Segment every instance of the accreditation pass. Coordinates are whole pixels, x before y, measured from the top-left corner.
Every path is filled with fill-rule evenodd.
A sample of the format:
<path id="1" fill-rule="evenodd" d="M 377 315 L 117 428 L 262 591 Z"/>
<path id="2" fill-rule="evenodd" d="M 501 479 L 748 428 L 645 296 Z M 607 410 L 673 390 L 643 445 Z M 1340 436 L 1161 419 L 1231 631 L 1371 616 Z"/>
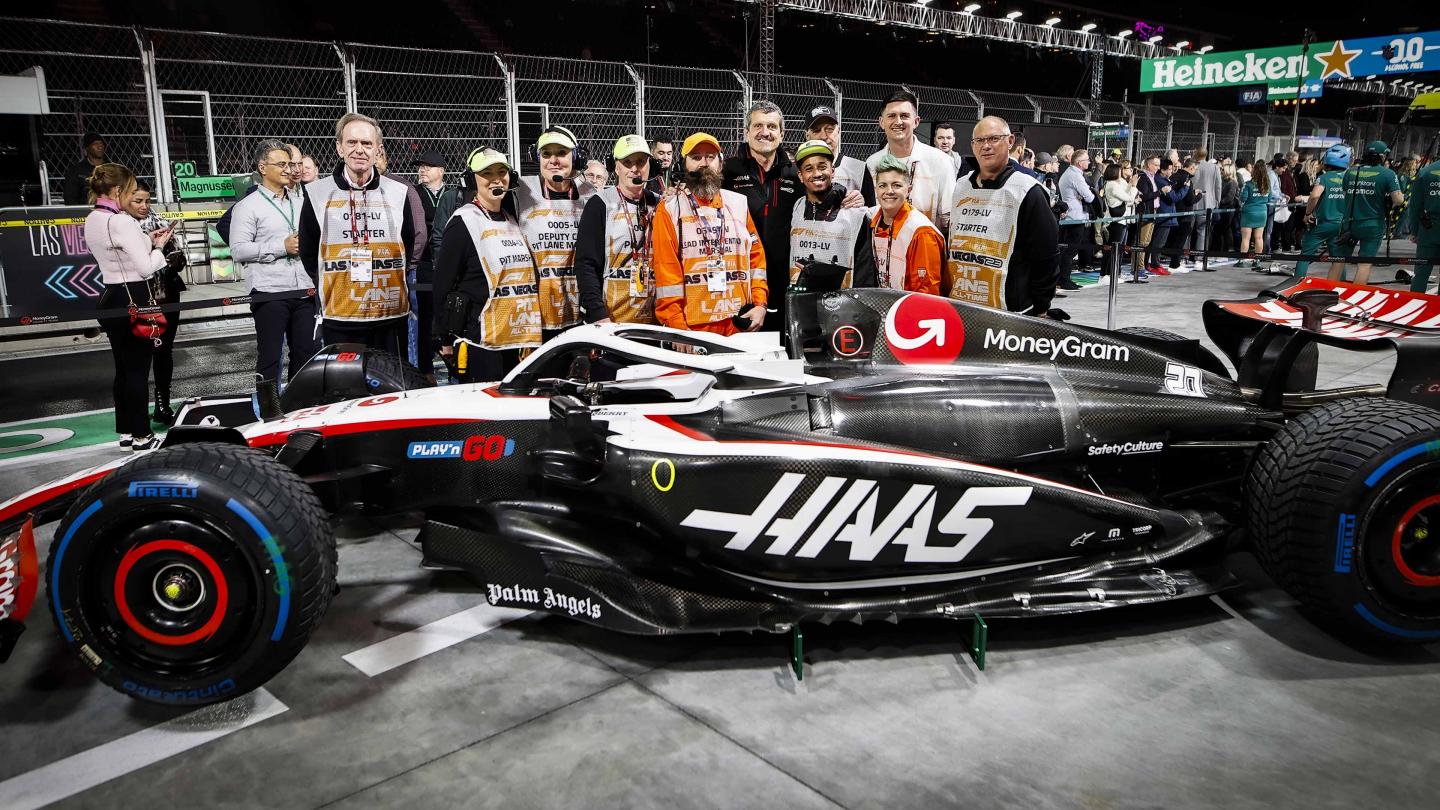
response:
<path id="1" fill-rule="evenodd" d="M 350 281 L 357 283 L 368 283 L 372 282 L 373 254 L 370 248 L 353 248 L 350 252 Z"/>

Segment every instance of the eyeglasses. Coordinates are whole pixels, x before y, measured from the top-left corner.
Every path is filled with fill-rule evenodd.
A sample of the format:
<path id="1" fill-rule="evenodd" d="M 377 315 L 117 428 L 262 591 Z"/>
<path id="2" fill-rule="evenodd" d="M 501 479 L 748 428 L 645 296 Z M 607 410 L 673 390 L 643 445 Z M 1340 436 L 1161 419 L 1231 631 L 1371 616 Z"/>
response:
<path id="1" fill-rule="evenodd" d="M 300 168 L 303 164 L 300 162 L 268 162 L 264 165 L 272 166 L 284 169 L 285 168 Z"/>
<path id="2" fill-rule="evenodd" d="M 1006 133 L 1001 135 L 995 135 L 972 138 L 971 142 L 973 146 L 990 145 L 995 145 L 1009 137 L 1012 133 Z"/>

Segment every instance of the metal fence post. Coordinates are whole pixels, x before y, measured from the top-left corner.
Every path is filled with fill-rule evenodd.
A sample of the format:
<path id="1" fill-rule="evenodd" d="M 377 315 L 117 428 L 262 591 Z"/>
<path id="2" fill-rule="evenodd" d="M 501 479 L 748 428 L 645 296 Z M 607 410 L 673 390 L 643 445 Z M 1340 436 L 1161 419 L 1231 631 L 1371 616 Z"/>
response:
<path id="1" fill-rule="evenodd" d="M 1208 115 L 1202 110 L 1195 110 L 1202 120 L 1202 127 L 1200 141 L 1202 148 L 1209 150 L 1209 124 L 1210 120 Z"/>
<path id="2" fill-rule="evenodd" d="M 336 42 L 332 43 L 341 64 L 345 98 L 345 108 L 348 113 L 358 113 L 358 96 L 356 72 L 356 63 L 354 55 L 344 48 L 342 43 Z"/>
<path id="3" fill-rule="evenodd" d="M 506 105 L 506 117 L 508 158 L 514 166 L 519 164 L 519 127 L 517 99 L 514 72 L 499 54 L 491 54 L 499 66 L 503 76 Z"/>
<path id="4" fill-rule="evenodd" d="M 977 106 L 976 120 L 979 121 L 985 117 L 985 105 L 982 99 L 975 93 L 968 90 L 963 91 L 973 99 Z"/>
<path id="5" fill-rule="evenodd" d="M 742 117 L 747 115 L 749 109 L 753 103 L 753 92 L 750 84 L 739 71 L 730 71 L 742 89 L 742 108 L 740 112 Z M 742 137 L 744 130 L 748 125 L 748 121 L 742 128 Z"/>
<path id="6" fill-rule="evenodd" d="M 842 110 L 843 102 L 843 94 L 837 85 L 828 79 L 823 79 L 824 83 L 831 92 L 834 100 L 833 107 L 840 121 L 843 125 L 843 114 Z"/>
<path id="7" fill-rule="evenodd" d="M 1024 98 L 1030 103 L 1034 110 L 1034 123 L 1043 123 L 1042 107 L 1031 95 L 1025 95 Z"/>
<path id="8" fill-rule="evenodd" d="M 645 111 L 645 86 L 644 79 L 634 66 L 629 63 L 625 63 L 625 67 L 635 83 L 636 131 L 642 138 L 646 138 Z"/>
<path id="9" fill-rule="evenodd" d="M 175 194 L 171 181 L 169 153 L 164 124 L 163 102 L 158 86 L 153 45 L 140 27 L 134 27 L 133 31 L 140 54 L 143 79 L 156 186 L 155 191 L 162 204 L 167 204 L 175 201 Z"/>
<path id="10" fill-rule="evenodd" d="M 1126 139 L 1125 150 L 1129 155 L 1131 164 L 1139 160 L 1139 144 L 1135 144 L 1135 110 L 1128 104 L 1121 104 L 1119 110 L 1125 110 L 1125 119 L 1126 131 L 1129 131 L 1130 137 Z"/>
<path id="11" fill-rule="evenodd" d="M 1173 146 L 1173 138 L 1174 118 L 1172 113 L 1167 109 L 1162 107 L 1160 112 L 1164 113 L 1167 119 L 1166 134 L 1166 138 L 1164 147 L 1167 151 Z"/>
<path id="12" fill-rule="evenodd" d="M 1234 124 L 1234 154 L 1232 158 L 1238 161 L 1240 153 L 1242 118 L 1240 115 L 1226 112 L 1232 117 Z"/>

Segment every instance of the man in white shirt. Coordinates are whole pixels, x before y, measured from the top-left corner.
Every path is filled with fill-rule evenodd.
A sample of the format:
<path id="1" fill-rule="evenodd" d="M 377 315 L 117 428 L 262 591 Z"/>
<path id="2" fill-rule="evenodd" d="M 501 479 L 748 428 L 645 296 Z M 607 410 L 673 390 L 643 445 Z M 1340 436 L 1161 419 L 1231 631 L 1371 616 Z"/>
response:
<path id="1" fill-rule="evenodd" d="M 255 164 L 261 176 L 261 186 L 234 205 L 230 231 L 230 252 L 250 285 L 251 309 L 255 324 L 257 343 L 256 373 L 261 383 L 277 384 L 284 345 L 289 342 L 288 379 L 320 348 L 316 333 L 316 303 L 313 283 L 299 257 L 298 221 L 303 205 L 299 192 L 291 189 L 298 185 L 299 167 L 282 141 L 262 140 L 255 148 Z M 270 298 L 275 294 L 289 294 L 282 297 Z"/>
<path id="2" fill-rule="evenodd" d="M 914 133 L 919 120 L 917 97 L 908 91 L 898 90 L 887 99 L 878 123 L 887 138 L 886 146 L 869 157 L 866 162 L 873 181 L 876 167 L 887 153 L 906 165 L 910 173 L 911 191 L 909 200 L 913 207 L 925 214 L 944 235 L 948 234 L 951 204 L 956 178 L 955 164 L 943 151 L 918 141 Z"/>

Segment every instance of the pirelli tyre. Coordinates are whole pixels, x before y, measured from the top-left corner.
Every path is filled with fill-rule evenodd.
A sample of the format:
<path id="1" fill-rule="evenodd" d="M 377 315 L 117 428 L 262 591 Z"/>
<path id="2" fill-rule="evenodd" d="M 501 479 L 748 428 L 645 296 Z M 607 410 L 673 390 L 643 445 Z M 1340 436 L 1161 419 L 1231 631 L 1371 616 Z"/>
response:
<path id="1" fill-rule="evenodd" d="M 434 385 L 415 367 L 410 365 L 393 353 L 356 344 L 338 344 L 324 347 L 302 367 L 286 385 L 279 399 L 280 409 L 284 412 L 365 397 L 430 387 Z"/>
<path id="2" fill-rule="evenodd" d="M 1179 334 L 1156 328 L 1141 326 L 1131 326 L 1115 329 L 1117 333 L 1124 334 L 1161 342 L 1185 342 L 1191 339 Z M 1231 373 L 1217 354 L 1201 344 L 1198 348 L 1201 362 L 1197 363 L 1204 369 L 1228 378 Z"/>
<path id="3" fill-rule="evenodd" d="M 230 444 L 194 443 L 162 449 L 127 464 L 90 488 L 72 507 L 56 531 L 46 571 L 49 604 L 63 640 L 104 683 L 139 700 L 168 705 L 202 705 L 226 700 L 261 686 L 296 657 L 325 612 L 334 593 L 337 563 L 333 534 L 319 500 L 294 472 L 255 450 Z"/>
<path id="4" fill-rule="evenodd" d="M 418 369 L 393 353 L 376 349 L 366 349 L 365 356 L 366 385 L 369 389 L 366 393 L 372 395 L 424 388 L 435 386 Z"/>
<path id="5" fill-rule="evenodd" d="M 1355 398 L 1328 403 L 1298 415 L 1258 452 L 1248 473 L 1246 498 L 1250 533 L 1256 554 L 1267 572 L 1323 625 L 1340 635 L 1394 643 L 1422 643 L 1440 640 L 1440 412 L 1419 405 L 1378 398 Z"/>

